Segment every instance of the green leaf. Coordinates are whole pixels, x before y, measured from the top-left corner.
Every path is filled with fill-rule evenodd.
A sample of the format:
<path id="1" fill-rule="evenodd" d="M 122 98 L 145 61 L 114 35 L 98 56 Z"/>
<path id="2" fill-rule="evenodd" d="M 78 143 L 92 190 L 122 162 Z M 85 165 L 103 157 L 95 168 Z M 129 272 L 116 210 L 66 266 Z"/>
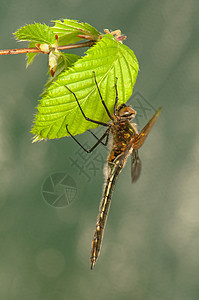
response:
<path id="1" fill-rule="evenodd" d="M 62 53 L 62 57 L 64 62 L 64 66 L 66 70 L 67 69 L 73 65 L 79 58 L 80 60 L 80 56 L 73 54 L 66 53 Z M 61 65 L 61 62 L 60 63 Z"/>
<path id="2" fill-rule="evenodd" d="M 58 63 L 56 71 L 53 78 L 51 75 L 50 75 L 48 80 L 45 86 L 45 91 L 48 87 L 49 88 L 53 81 L 55 81 L 60 73 L 65 69 L 67 70 L 68 69 L 79 59 L 80 59 L 80 56 L 73 54 L 66 53 L 62 53 L 60 52 L 61 55 L 58 60 Z"/>
<path id="3" fill-rule="evenodd" d="M 45 24 L 37 23 L 33 24 L 30 24 L 25 26 L 21 28 L 17 31 L 14 34 L 17 39 L 21 41 L 28 41 L 38 43 L 44 43 L 51 44 L 55 43 L 55 36 L 51 28 Z"/>
<path id="4" fill-rule="evenodd" d="M 40 53 L 27 53 L 26 56 L 27 62 L 26 63 L 26 67 L 28 67 L 33 61 L 36 56 L 37 55 Z M 35 42 L 30 42 L 29 44 L 29 48 L 35 47 Z"/>
<path id="5" fill-rule="evenodd" d="M 73 20 L 66 19 L 62 20 L 56 20 L 51 22 L 55 22 L 55 24 L 52 28 L 53 32 L 59 36 L 59 40 L 58 41 L 60 47 L 62 45 L 73 44 L 83 39 L 77 36 L 82 35 L 89 36 L 93 39 L 97 39 L 98 38 L 100 34 L 95 28 L 90 25 L 86 23 L 80 23 L 79 21 Z"/>
<path id="6" fill-rule="evenodd" d="M 118 78 L 117 85 L 119 97 L 118 104 L 125 103 L 131 95 L 137 76 L 139 67 L 138 62 L 132 50 L 116 40 L 111 34 L 106 34 L 98 43 L 87 51 L 85 56 L 77 61 L 73 67 L 61 73 L 53 84 L 47 89 L 42 98 L 38 107 L 38 114 L 36 115 L 35 122 L 32 132 L 36 136 L 34 141 L 47 138 L 49 139 L 60 138 L 68 135 L 66 129 L 66 124 L 68 124 L 68 128 L 73 135 L 82 133 L 91 128 L 96 128 L 98 125 L 85 120 L 76 102 L 73 94 L 69 92 L 65 85 L 75 93 L 86 116 L 92 119 L 104 122 L 110 121 L 100 99 L 94 79 L 93 71 L 95 71 L 97 82 L 103 98 L 110 112 L 113 113 L 116 93 L 115 88 L 116 77 Z"/>

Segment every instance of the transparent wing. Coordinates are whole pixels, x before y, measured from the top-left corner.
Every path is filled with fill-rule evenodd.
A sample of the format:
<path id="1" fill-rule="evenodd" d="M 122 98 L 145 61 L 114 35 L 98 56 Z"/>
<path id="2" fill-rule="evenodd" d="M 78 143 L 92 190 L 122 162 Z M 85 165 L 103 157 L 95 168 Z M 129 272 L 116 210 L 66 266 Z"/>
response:
<path id="1" fill-rule="evenodd" d="M 140 175 L 141 171 L 141 161 L 138 155 L 138 150 L 133 149 L 132 154 L 131 171 L 131 173 L 132 183 L 136 182 Z"/>
<path id="2" fill-rule="evenodd" d="M 156 121 L 159 116 L 160 112 L 161 112 L 162 108 L 160 107 L 153 116 L 150 120 L 141 131 L 138 136 L 138 137 L 135 142 L 133 146 L 134 149 L 139 149 L 141 147 L 145 140 L 152 128 Z"/>

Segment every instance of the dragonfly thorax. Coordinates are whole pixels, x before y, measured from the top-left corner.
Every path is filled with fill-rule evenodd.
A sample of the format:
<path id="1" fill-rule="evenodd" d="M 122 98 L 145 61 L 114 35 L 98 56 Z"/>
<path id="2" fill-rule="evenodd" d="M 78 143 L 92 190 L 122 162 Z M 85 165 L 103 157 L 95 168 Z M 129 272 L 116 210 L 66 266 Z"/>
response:
<path id="1" fill-rule="evenodd" d="M 131 106 L 127 106 L 127 105 L 123 103 L 124 104 L 122 104 L 117 107 L 116 114 L 121 120 L 131 120 L 136 117 L 136 112 Z"/>

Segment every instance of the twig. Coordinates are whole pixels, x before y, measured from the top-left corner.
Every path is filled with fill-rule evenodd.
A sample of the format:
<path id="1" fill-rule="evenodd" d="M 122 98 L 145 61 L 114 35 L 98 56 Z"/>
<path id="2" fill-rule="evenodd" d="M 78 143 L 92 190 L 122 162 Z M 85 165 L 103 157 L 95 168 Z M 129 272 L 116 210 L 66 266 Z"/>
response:
<path id="1" fill-rule="evenodd" d="M 31 53 L 43 53 L 40 49 L 36 48 L 21 48 L 19 49 L 12 49 L 0 50 L 0 55 L 18 54 Z M 63 50 L 79 48 L 84 47 L 91 47 L 94 43 L 94 41 L 90 41 L 92 40 L 86 42 L 80 43 L 79 43 L 72 45 L 59 46 L 57 49 L 59 50 Z"/>

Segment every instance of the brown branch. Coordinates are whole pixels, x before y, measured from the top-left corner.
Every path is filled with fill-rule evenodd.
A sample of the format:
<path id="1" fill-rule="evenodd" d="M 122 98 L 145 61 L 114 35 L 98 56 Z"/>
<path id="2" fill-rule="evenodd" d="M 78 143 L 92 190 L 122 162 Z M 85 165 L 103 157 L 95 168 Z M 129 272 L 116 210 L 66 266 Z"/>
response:
<path id="1" fill-rule="evenodd" d="M 40 49 L 36 48 L 21 48 L 19 49 L 12 49 L 0 50 L 0 55 L 18 54 L 31 53 L 43 53 Z M 73 45 L 69 45 L 61 46 L 56 49 L 60 50 L 63 50 L 79 48 L 84 47 L 91 47 L 94 43 L 94 41 L 90 41 L 92 40 L 86 42 L 80 43 L 78 43 Z"/>
<path id="2" fill-rule="evenodd" d="M 21 48 L 19 49 L 10 49 L 0 50 L 0 55 L 18 54 L 31 53 L 41 53 L 42 51 L 37 48 Z"/>
<path id="3" fill-rule="evenodd" d="M 56 49 L 61 50 L 72 49 L 84 47 L 90 47 L 96 42 L 92 40 L 89 40 L 89 41 L 81 43 L 79 43 L 72 45 L 60 46 Z"/>

